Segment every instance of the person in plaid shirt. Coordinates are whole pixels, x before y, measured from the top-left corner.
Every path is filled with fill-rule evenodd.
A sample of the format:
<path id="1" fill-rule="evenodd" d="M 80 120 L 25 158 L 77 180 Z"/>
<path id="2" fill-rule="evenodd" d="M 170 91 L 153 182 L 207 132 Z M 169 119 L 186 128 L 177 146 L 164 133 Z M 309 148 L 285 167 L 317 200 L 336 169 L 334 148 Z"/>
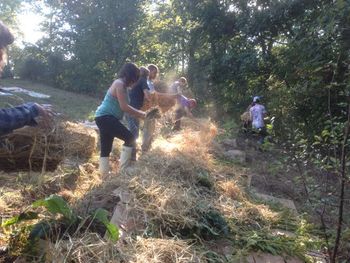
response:
<path id="1" fill-rule="evenodd" d="M 0 109 L 0 136 L 2 136 L 12 132 L 14 130 L 22 127 L 27 125 L 34 126 L 38 124 L 37 120 L 42 119 L 43 121 L 42 123 L 44 126 L 49 125 L 52 116 L 52 112 L 49 107 L 40 105 L 36 103 L 30 102 L 14 107 L 10 108 Z M 13 35 L 0 19 L 0 76 L 5 65 L 6 51 L 7 46 L 13 43 L 14 39 Z"/>
<path id="2" fill-rule="evenodd" d="M 30 102 L 14 107 L 10 108 L 0 109 L 0 136 L 2 136 L 12 132 L 14 130 L 26 126 L 36 126 L 40 120 L 44 121 L 42 123 L 44 126 L 49 124 L 51 119 L 51 109 L 45 106 L 40 105 L 36 103 Z"/>

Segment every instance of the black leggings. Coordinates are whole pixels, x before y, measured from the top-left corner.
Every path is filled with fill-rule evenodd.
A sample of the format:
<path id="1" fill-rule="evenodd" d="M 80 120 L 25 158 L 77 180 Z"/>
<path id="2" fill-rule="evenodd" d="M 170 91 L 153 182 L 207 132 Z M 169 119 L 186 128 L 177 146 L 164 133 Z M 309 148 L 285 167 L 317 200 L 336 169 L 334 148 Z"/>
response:
<path id="1" fill-rule="evenodd" d="M 124 146 L 133 147 L 135 143 L 135 138 L 132 134 L 118 119 L 113 116 L 109 115 L 97 117 L 96 116 L 95 120 L 100 132 L 101 150 L 100 157 L 109 157 L 110 151 L 111 153 L 114 137 L 116 137 L 124 141 Z"/>

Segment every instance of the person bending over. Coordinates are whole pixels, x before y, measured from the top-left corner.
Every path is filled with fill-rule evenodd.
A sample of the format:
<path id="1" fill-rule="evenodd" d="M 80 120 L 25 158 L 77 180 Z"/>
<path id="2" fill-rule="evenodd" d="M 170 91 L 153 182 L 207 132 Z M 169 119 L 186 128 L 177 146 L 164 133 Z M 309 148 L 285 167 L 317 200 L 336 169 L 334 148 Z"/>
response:
<path id="1" fill-rule="evenodd" d="M 182 95 L 181 94 L 178 98 L 177 104 L 175 112 L 175 120 L 173 128 L 173 130 L 180 130 L 181 128 L 181 118 L 185 116 L 192 118 L 193 118 L 192 112 L 191 111 L 196 107 L 197 103 L 195 99 L 189 99 L 186 97 Z"/>
<path id="2" fill-rule="evenodd" d="M 118 79 L 115 80 L 109 88 L 101 104 L 97 109 L 95 115 L 95 120 L 100 132 L 100 142 L 101 146 L 100 161 L 100 172 L 103 176 L 109 173 L 109 157 L 112 147 L 114 138 L 116 137 L 124 141 L 120 157 L 120 170 L 123 170 L 129 166 L 130 161 L 133 148 L 135 144 L 135 137 L 121 122 L 124 113 L 127 113 L 132 116 L 139 119 L 143 119 L 146 117 L 146 113 L 135 108 L 128 104 L 127 88 L 132 86 L 138 80 L 140 72 L 139 68 L 133 63 L 126 63 L 121 69 L 118 75 Z"/>

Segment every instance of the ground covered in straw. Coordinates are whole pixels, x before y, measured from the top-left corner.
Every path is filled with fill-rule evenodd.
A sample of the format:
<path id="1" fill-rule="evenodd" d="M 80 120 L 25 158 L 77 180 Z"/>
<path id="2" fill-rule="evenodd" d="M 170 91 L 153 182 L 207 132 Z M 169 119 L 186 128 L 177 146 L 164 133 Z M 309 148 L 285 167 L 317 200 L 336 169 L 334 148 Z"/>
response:
<path id="1" fill-rule="evenodd" d="M 213 143 L 218 133 L 216 126 L 208 120 L 185 121 L 183 131 L 173 132 L 167 128 L 166 120 L 160 120 L 156 138 L 150 151 L 140 156 L 133 168 L 124 173 L 119 173 L 116 163 L 113 174 L 103 178 L 97 173 L 97 152 L 88 162 L 71 161 L 62 163 L 54 173 L 19 173 L 13 174 L 1 173 L 1 188 L 0 209 L 4 219 L 29 209 L 32 202 L 55 193 L 65 198 L 83 223 L 73 231 L 65 231 L 40 243 L 40 248 L 35 251 L 36 255 L 24 254 L 20 247 L 19 239 L 25 243 L 26 235 L 20 232 L 21 225 L 2 228 L 0 234 L 1 246 L 9 246 L 3 254 L 4 259 L 13 260 L 19 257 L 25 262 L 34 262 L 39 258 L 45 262 L 133 262 L 137 263 L 156 262 L 172 263 L 193 262 L 244 262 L 251 251 L 260 251 L 291 258 L 298 258 L 305 262 L 305 253 L 310 247 L 318 245 L 314 237 L 309 234 L 309 225 L 302 218 L 275 204 L 264 203 L 256 198 L 246 187 L 246 180 L 249 169 L 243 164 L 228 162 L 216 156 Z M 105 227 L 88 223 L 87 217 L 100 208 L 106 209 L 112 222 L 118 225 L 120 238 L 115 243 L 105 234 Z M 113 161 L 117 163 L 118 146 L 116 142 Z"/>

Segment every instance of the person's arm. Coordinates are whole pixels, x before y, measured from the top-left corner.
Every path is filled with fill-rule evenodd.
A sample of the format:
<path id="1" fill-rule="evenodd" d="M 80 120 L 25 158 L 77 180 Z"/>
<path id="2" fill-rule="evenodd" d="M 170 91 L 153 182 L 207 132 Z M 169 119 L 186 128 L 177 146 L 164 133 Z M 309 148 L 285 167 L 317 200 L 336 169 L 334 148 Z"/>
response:
<path id="1" fill-rule="evenodd" d="M 178 85 L 176 90 L 178 94 L 182 95 L 182 87 L 179 85 Z"/>
<path id="2" fill-rule="evenodd" d="M 123 83 L 122 82 L 117 80 L 112 84 L 111 91 L 112 96 L 117 98 L 121 109 L 122 111 L 127 113 L 137 118 L 144 119 L 146 115 L 146 113 L 142 111 L 136 109 L 129 105 L 127 99 L 127 93 Z"/>

